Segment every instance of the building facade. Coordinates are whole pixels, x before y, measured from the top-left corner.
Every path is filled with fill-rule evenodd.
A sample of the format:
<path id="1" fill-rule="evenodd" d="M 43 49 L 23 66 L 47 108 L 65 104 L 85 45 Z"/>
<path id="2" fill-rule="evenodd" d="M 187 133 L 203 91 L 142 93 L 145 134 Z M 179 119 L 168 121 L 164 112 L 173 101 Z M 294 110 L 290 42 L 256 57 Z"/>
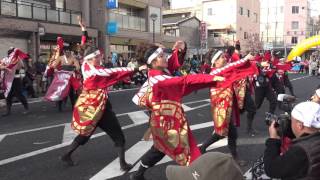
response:
<path id="1" fill-rule="evenodd" d="M 256 0 L 202 0 L 198 1 L 194 0 L 187 0 L 182 3 L 178 0 L 172 0 L 171 5 L 171 10 L 167 11 L 167 13 L 178 12 L 186 11 L 195 16 L 199 19 L 207 24 L 208 37 L 207 41 L 207 47 L 210 48 L 212 47 L 217 48 L 225 47 L 229 45 L 233 45 L 236 40 L 240 41 L 244 50 L 248 50 L 258 46 L 251 43 L 256 41 L 254 40 L 259 40 L 260 25 L 260 2 Z"/>
<path id="2" fill-rule="evenodd" d="M 290 48 L 300 42 L 304 39 L 312 34 L 310 5 L 308 0 L 261 0 L 261 20 L 260 28 L 261 40 L 264 45 L 264 49 L 269 49 L 274 48 L 279 49 Z"/>
<path id="3" fill-rule="evenodd" d="M 285 36 L 284 41 L 285 46 L 290 47 L 294 46 L 311 35 L 311 16 L 310 5 L 308 1 L 309 0 L 285 0 L 285 4 L 284 11 L 285 15 L 284 32 Z"/>
<path id="4" fill-rule="evenodd" d="M 143 42 L 147 42 L 152 43 L 154 34 L 155 42 L 162 43 L 167 46 L 172 46 L 177 39 L 177 38 L 169 36 L 165 36 L 161 33 L 162 15 L 162 10 L 163 2 L 156 0 L 118 0 L 118 8 L 114 9 L 110 9 L 106 8 L 104 10 L 105 14 L 104 18 L 105 20 L 103 25 L 100 25 L 100 27 L 104 28 L 104 41 L 106 49 L 106 54 L 115 56 L 122 55 L 126 59 L 134 56 L 136 46 Z M 116 33 L 108 33 L 105 29 L 109 22 L 115 22 L 118 29 Z M 152 21 L 151 15 L 157 17 Z"/>
<path id="5" fill-rule="evenodd" d="M 199 53 L 200 41 L 200 34 L 199 30 L 200 24 L 200 20 L 194 16 L 192 17 L 189 16 L 185 14 L 172 14 L 170 15 L 164 15 L 163 18 L 163 25 L 162 23 L 163 34 L 167 36 L 174 37 L 182 37 L 183 40 L 187 43 L 188 47 L 188 56 L 191 57 L 194 55 Z"/>
<path id="6" fill-rule="evenodd" d="M 50 51 L 55 47 L 57 36 L 62 36 L 65 40 L 65 42 L 80 42 L 81 35 L 81 31 L 78 25 L 77 17 L 80 16 L 86 21 L 88 28 L 88 32 L 95 42 L 98 42 L 98 31 L 94 28 L 91 27 L 90 20 L 90 6 L 89 1 L 85 0 L 31 0 L 27 1 L 17 0 L 18 1 L 0 0 L 0 8 L 0 55 L 1 57 L 6 56 L 6 53 L 9 47 L 17 47 L 30 54 L 34 61 L 41 60 L 47 61 Z"/>

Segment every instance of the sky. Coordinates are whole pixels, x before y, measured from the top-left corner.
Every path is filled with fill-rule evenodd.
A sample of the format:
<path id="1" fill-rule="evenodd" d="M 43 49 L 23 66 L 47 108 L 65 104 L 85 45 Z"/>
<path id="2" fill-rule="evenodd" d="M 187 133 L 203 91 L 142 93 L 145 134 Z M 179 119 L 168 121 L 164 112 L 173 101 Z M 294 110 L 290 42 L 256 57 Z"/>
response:
<path id="1" fill-rule="evenodd" d="M 316 16 L 320 15 L 320 0 L 310 0 L 311 10 L 311 16 Z"/>

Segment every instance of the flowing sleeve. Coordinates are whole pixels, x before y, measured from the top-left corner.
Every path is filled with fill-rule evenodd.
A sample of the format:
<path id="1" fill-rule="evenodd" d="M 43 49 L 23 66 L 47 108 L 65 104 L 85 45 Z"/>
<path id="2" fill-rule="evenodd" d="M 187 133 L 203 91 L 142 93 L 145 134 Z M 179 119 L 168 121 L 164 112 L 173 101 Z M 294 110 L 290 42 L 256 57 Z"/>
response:
<path id="1" fill-rule="evenodd" d="M 109 68 L 111 69 L 105 68 L 97 68 L 86 63 L 84 63 L 82 69 L 82 71 L 84 79 L 85 80 L 89 78 L 94 78 L 94 82 L 97 83 L 102 86 L 111 86 L 121 80 L 131 75 L 135 72 L 135 68 L 122 67 L 114 68 Z"/>
<path id="2" fill-rule="evenodd" d="M 213 81 L 214 76 L 205 74 L 198 74 L 196 75 L 189 75 L 181 77 L 174 77 L 163 81 L 159 81 L 158 83 L 153 86 L 154 99 L 155 101 L 159 101 L 164 99 L 168 99 L 177 101 L 181 100 L 181 98 L 196 90 L 213 86 L 217 83 Z"/>

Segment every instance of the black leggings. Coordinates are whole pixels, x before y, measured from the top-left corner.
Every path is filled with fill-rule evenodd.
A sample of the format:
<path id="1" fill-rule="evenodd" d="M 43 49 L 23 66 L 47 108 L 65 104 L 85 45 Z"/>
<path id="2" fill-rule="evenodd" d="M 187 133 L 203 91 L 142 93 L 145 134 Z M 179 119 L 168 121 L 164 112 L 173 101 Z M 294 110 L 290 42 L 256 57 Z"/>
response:
<path id="1" fill-rule="evenodd" d="M 28 105 L 26 97 L 22 94 L 22 82 L 20 78 L 14 78 L 11 89 L 6 99 L 7 109 L 8 107 L 9 111 L 10 111 L 12 104 L 12 99 L 13 97 L 17 97 L 23 105 L 26 110 L 28 109 Z"/>
<path id="2" fill-rule="evenodd" d="M 146 168 L 152 167 L 157 163 L 163 159 L 163 157 L 167 154 L 165 154 L 154 147 L 154 145 L 142 156 L 141 160 L 142 166 L 144 166 Z"/>
<path id="3" fill-rule="evenodd" d="M 274 114 L 276 109 L 277 103 L 277 98 L 275 93 L 271 87 L 269 86 L 265 87 L 256 87 L 255 92 L 255 102 L 258 110 L 260 108 L 263 103 L 265 97 L 269 102 L 269 112 L 273 114 Z"/>
<path id="4" fill-rule="evenodd" d="M 98 122 L 97 127 L 101 128 L 104 132 L 109 135 L 115 144 L 116 147 L 123 147 L 125 143 L 125 138 L 122 130 L 115 113 L 112 110 L 112 106 L 108 99 L 106 105 L 105 110 L 103 115 L 100 121 Z M 80 135 L 77 136 L 74 141 L 76 141 L 78 144 L 82 145 L 86 144 L 89 140 L 92 134 L 90 136 L 86 136 Z M 94 132 L 93 130 L 92 133 Z"/>
<path id="5" fill-rule="evenodd" d="M 71 86 L 69 91 L 69 95 L 68 96 L 69 96 L 72 108 L 74 107 L 75 103 L 77 97 L 74 90 L 72 86 Z M 64 100 L 58 101 L 58 106 L 59 110 L 62 110 L 62 105 L 63 101 L 66 101 L 68 97 L 66 97 Z"/>

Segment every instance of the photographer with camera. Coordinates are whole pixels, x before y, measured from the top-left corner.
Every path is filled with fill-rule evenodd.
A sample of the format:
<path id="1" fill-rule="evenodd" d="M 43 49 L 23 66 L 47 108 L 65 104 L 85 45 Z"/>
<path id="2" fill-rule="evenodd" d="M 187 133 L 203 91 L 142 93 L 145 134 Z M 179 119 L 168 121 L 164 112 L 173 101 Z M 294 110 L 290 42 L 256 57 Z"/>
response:
<path id="1" fill-rule="evenodd" d="M 294 107 L 291 114 L 291 125 L 292 131 L 296 138 L 292 140 L 292 144 L 285 153 L 281 154 L 281 142 L 279 132 L 282 122 L 278 120 L 271 123 L 269 130 L 270 138 L 266 142 L 266 149 L 264 153 L 264 168 L 267 175 L 272 178 L 293 179 L 313 179 L 311 180 L 319 179 L 320 175 L 320 105 L 314 102 L 302 102 Z"/>

